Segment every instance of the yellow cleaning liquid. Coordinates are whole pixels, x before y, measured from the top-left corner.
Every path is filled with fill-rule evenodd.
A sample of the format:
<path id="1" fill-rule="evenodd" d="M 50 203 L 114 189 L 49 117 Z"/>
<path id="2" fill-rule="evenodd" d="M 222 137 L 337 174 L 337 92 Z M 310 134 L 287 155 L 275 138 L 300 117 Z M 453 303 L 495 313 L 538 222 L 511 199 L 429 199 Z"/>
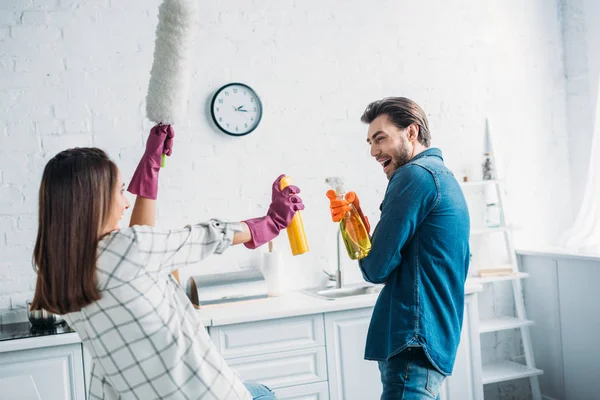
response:
<path id="1" fill-rule="evenodd" d="M 297 211 L 291 222 L 286 229 L 290 245 L 291 251 L 294 256 L 308 252 L 309 250 L 308 244 L 300 211 Z M 280 182 L 280 189 L 282 190 L 286 187 L 292 184 L 291 178 L 284 176 Z"/>
<path id="2" fill-rule="evenodd" d="M 352 204 L 350 204 L 350 210 L 344 216 L 340 223 L 340 232 L 348 254 L 351 259 L 356 260 L 361 259 L 367 256 L 371 249 L 371 240 L 364 224 L 358 212 Z M 342 177 L 330 177 L 325 180 L 335 192 L 338 199 L 344 199 L 345 193 L 343 185 L 344 183 Z"/>
<path id="3" fill-rule="evenodd" d="M 371 249 L 371 242 L 368 234 L 360 216 L 357 210 L 351 205 L 351 210 L 347 212 L 343 219 L 340 222 L 340 231 L 347 251 L 350 258 L 354 260 L 362 259 L 368 255 Z"/>

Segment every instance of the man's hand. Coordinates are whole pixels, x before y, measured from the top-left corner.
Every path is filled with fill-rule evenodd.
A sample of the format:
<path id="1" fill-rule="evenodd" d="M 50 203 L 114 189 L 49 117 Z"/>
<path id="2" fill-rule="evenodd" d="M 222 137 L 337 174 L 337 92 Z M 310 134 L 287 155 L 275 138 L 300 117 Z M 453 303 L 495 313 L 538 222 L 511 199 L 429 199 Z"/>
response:
<path id="1" fill-rule="evenodd" d="M 363 213 L 360 204 L 359 198 L 355 192 L 349 192 L 345 194 L 345 199 L 338 199 L 336 194 L 334 190 L 328 190 L 326 194 L 330 201 L 330 209 L 332 217 L 333 222 L 340 222 L 344 215 L 351 209 L 351 204 L 357 210 L 363 222 L 368 233 L 370 233 L 370 225 L 367 217 Z"/>

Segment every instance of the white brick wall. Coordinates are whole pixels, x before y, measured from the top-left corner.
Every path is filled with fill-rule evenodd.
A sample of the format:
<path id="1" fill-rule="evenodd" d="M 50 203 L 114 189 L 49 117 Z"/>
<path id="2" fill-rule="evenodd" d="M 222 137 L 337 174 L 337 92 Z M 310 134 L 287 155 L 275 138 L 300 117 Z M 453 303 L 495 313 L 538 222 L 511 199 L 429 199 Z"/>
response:
<path id="1" fill-rule="evenodd" d="M 320 229 L 327 219 L 323 179 L 328 174 L 345 174 L 352 189 L 358 190 L 374 220 L 386 180 L 370 158 L 364 141 L 365 127 L 357 120 L 368 101 L 387 95 L 405 94 L 422 104 L 429 114 L 435 144 L 444 150 L 448 163 L 460 174 L 467 170 L 478 173 L 484 117 L 491 117 L 499 161 L 504 164 L 511 195 L 519 205 L 514 211 L 516 221 L 542 241 L 552 240 L 569 216 L 550 219 L 551 209 L 569 204 L 568 194 L 560 187 L 567 183 L 567 155 L 561 140 L 566 134 L 562 58 L 556 6 L 540 1 L 523 6 L 516 1 L 500 5 L 434 2 L 420 6 L 383 2 L 366 17 L 361 3 L 348 3 L 342 11 L 332 2 L 273 2 L 269 4 L 229 2 L 205 5 L 202 12 L 188 120 L 178 125 L 175 153 L 163 175 L 160 212 L 162 225 L 176 225 L 215 215 L 241 219 L 265 212 L 269 183 L 280 171 L 290 174 L 303 187 L 308 208 L 305 217 L 313 251 L 303 258 L 314 276 L 333 261 L 333 239 Z M 0 120 L 2 216 L 35 216 L 36 192 L 43 165 L 53 154 L 69 146 L 96 145 L 105 148 L 118 161 L 126 177 L 130 175 L 140 155 L 149 122 L 143 116 L 143 104 L 151 62 L 158 1 L 109 2 L 105 1 L 7 1 L 1 6 L 0 27 L 10 32 L 0 44 Z M 211 127 L 206 106 L 216 87 L 233 80 L 247 82 L 255 87 L 265 103 L 266 113 L 259 131 L 240 139 L 226 137 Z M 7 253 L 29 261 L 32 232 L 2 227 L 16 238 L 10 243 L 4 240 L 1 258 L 10 263 Z M 236 249 L 231 260 L 246 259 L 249 254 Z M 28 287 L 11 285 L 16 294 Z M 539 198 L 549 199 L 541 207 Z"/>
<path id="2" fill-rule="evenodd" d="M 361 1 L 308 0 L 228 1 L 202 2 L 200 27 L 195 47 L 194 72 L 187 120 L 177 124 L 174 154 L 162 172 L 158 224 L 167 228 L 213 217 L 239 219 L 263 215 L 268 205 L 270 182 L 280 173 L 287 173 L 301 186 L 307 208 L 303 215 L 312 252 L 299 258 L 288 257 L 290 279 L 297 287 L 314 285 L 323 279 L 322 269 L 335 269 L 335 226 L 329 222 L 324 177 L 337 174 L 346 176 L 349 188 L 357 191 L 371 220 L 375 223 L 386 180 L 378 165 L 369 156 L 360 115 L 369 101 L 391 95 L 406 95 L 421 104 L 429 115 L 434 145 L 442 148 L 448 165 L 459 175 L 479 176 L 485 117 L 490 118 L 497 158 L 507 183 L 510 211 L 515 223 L 524 228 L 517 233 L 520 244 L 549 243 L 571 223 L 568 139 L 566 89 L 560 16 L 565 20 L 564 4 L 540 0 L 399 2 L 383 0 L 369 7 Z M 31 297 L 35 280 L 30 260 L 36 231 L 37 190 L 44 165 L 56 152 L 72 146 L 95 145 L 106 149 L 118 163 L 126 180 L 130 177 L 142 152 L 145 137 L 151 125 L 144 116 L 144 102 L 152 59 L 158 0 L 3 0 L 0 5 L 0 307 L 3 323 L 22 317 L 24 302 Z M 266 110 L 259 130 L 244 138 L 232 138 L 218 132 L 212 125 L 208 111 L 211 96 L 218 87 L 233 80 L 248 83 L 258 90 Z M 261 253 L 235 247 L 225 254 L 182 272 L 182 276 L 256 265 Z M 488 345 L 487 358 L 515 351 L 514 337 L 496 337 Z M 519 393 L 507 386 L 491 387 L 488 396 L 501 397 Z M 344 261 L 345 278 L 360 279 L 355 263 Z M 275 243 L 280 250 L 288 251 L 284 236 Z M 489 307 L 511 308 L 510 300 Z M 566 34 L 565 46 L 575 42 Z M 568 112 L 578 111 L 571 101 Z M 573 161 L 574 171 L 583 164 Z"/>
<path id="3" fill-rule="evenodd" d="M 523 229 L 519 234 L 520 243 L 550 242 L 570 223 L 570 204 L 564 69 L 558 5 L 544 0 L 400 2 L 389 0 L 367 8 L 365 2 L 324 0 L 240 1 L 203 2 L 187 121 L 178 124 L 174 153 L 162 175 L 159 214 L 159 225 L 173 227 L 215 216 L 236 219 L 263 215 L 268 205 L 270 182 L 280 173 L 288 173 L 302 188 L 306 207 L 304 219 L 312 252 L 289 261 L 290 275 L 297 286 L 313 285 L 323 278 L 322 270 L 335 268 L 335 227 L 329 223 L 324 177 L 341 173 L 361 197 L 366 212 L 375 223 L 386 180 L 379 166 L 370 159 L 365 141 L 366 128 L 358 120 L 367 102 L 389 95 L 406 95 L 421 104 L 429 115 L 434 145 L 441 147 L 451 168 L 461 176 L 467 171 L 473 180 L 478 177 L 485 117 L 490 117 L 498 160 L 506 178 L 512 215 Z M 32 294 L 34 277 L 30 262 L 36 227 L 37 191 L 44 163 L 61 149 L 92 144 L 106 149 L 118 163 L 126 180 L 130 176 L 140 156 L 150 124 L 144 116 L 144 101 L 152 59 L 158 0 L 2 0 L 0 14 L 0 309 L 16 309 Z M 264 102 L 265 114 L 259 130 L 243 138 L 229 138 L 213 128 L 208 112 L 209 98 L 220 85 L 237 80 L 254 86 Z M 182 276 L 255 264 L 260 253 L 238 248 L 185 272 Z M 346 277 L 359 276 L 355 265 L 345 262 Z M 276 247 L 287 250 L 285 238 L 279 239 Z"/>

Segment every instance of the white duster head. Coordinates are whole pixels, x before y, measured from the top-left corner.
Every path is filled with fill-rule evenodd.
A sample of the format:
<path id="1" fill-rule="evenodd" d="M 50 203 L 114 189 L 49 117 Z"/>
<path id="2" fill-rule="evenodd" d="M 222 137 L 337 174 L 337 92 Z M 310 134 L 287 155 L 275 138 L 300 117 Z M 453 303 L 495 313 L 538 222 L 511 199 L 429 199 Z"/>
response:
<path id="1" fill-rule="evenodd" d="M 180 120 L 184 113 L 188 98 L 191 69 L 191 58 L 194 34 L 196 27 L 196 12 L 198 0 L 164 0 L 159 8 L 158 23 L 156 34 L 154 57 L 146 100 L 146 112 L 148 119 L 156 123 L 173 124 Z"/>

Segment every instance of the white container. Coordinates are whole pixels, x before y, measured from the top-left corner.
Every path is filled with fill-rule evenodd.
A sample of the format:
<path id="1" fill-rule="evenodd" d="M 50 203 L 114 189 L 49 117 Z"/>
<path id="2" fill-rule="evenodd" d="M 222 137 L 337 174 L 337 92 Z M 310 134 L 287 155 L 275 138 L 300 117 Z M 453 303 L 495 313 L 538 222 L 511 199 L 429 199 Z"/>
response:
<path id="1" fill-rule="evenodd" d="M 263 255 L 263 260 L 261 270 L 266 282 L 268 295 L 271 297 L 281 296 L 286 290 L 285 277 L 283 269 L 283 263 L 282 254 L 277 252 L 268 252 Z"/>

